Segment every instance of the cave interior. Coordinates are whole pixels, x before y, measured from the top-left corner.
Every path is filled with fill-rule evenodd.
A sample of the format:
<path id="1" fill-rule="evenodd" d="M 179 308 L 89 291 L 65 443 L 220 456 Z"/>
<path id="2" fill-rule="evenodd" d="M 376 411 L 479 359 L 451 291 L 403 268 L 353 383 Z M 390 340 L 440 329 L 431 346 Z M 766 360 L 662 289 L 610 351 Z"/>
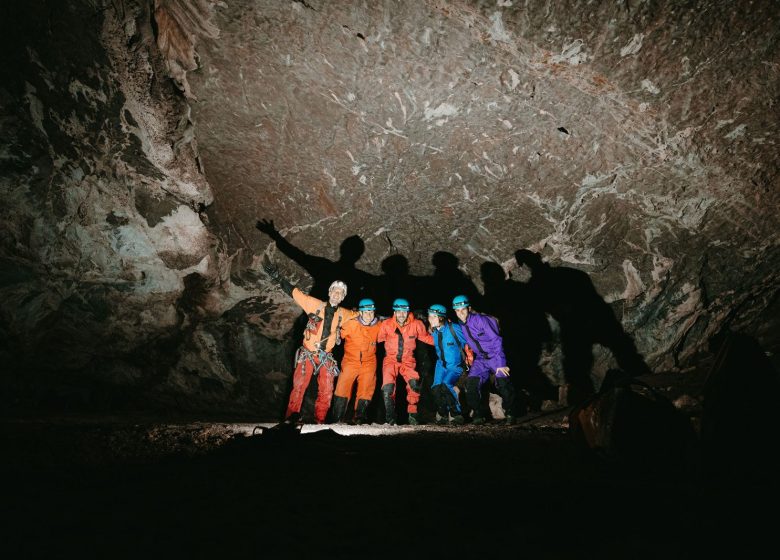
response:
<path id="1" fill-rule="evenodd" d="M 753 557 L 769 539 L 777 489 L 780 245 L 780 2 L 642 0 L 621 2 L 557 0 L 5 0 L 0 8 L 0 395 L 5 547 L 19 557 L 86 555 L 195 554 L 276 557 L 496 556 L 682 558 L 713 557 L 727 549 Z M 421 342 L 413 353 L 420 376 L 418 426 L 408 417 L 411 389 L 399 378 L 396 392 L 397 425 L 385 425 L 381 362 L 365 425 L 353 422 L 354 393 L 343 422 L 314 422 L 318 377 L 305 390 L 300 425 L 282 423 L 307 316 L 272 276 L 277 275 L 314 297 L 326 301 L 333 280 L 346 282 L 345 310 L 370 297 L 380 318 L 392 317 L 395 298 L 404 298 L 426 328 L 428 306 L 442 303 L 454 322 L 453 297 L 466 294 L 474 311 L 497 318 L 515 397 L 512 422 L 493 381 L 481 393 L 487 424 L 471 423 L 464 378 L 456 386 L 467 423 L 441 425 L 432 384 L 437 354 Z"/>

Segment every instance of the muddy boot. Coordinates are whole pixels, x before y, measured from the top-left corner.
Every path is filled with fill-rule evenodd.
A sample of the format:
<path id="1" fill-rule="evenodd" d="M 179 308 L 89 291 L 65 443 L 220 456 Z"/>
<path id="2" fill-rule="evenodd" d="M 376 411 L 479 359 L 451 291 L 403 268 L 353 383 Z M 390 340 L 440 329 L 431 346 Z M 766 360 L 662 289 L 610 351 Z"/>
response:
<path id="1" fill-rule="evenodd" d="M 387 384 L 382 387 L 383 400 L 385 407 L 386 424 L 392 425 L 396 424 L 394 393 L 395 388 L 394 384 Z"/>
<path id="2" fill-rule="evenodd" d="M 451 422 L 452 424 L 457 425 L 462 425 L 466 422 L 465 421 L 464 417 L 460 414 L 456 414 L 458 415 L 453 416 Z"/>
<path id="3" fill-rule="evenodd" d="M 343 419 L 346 409 L 349 400 L 345 397 L 334 396 L 333 399 L 331 409 L 332 423 L 341 423 Z"/>
<path id="4" fill-rule="evenodd" d="M 409 425 L 418 425 L 422 422 L 418 419 L 417 413 L 409 413 L 408 416 Z"/>
<path id="5" fill-rule="evenodd" d="M 449 415 L 447 414 L 443 416 L 439 414 L 437 417 L 436 422 L 437 425 L 448 425 L 449 423 Z"/>
<path id="6" fill-rule="evenodd" d="M 354 418 L 354 424 L 360 425 L 368 423 L 368 420 L 366 416 L 367 409 L 371 401 L 367 399 L 359 399 L 357 405 Z"/>

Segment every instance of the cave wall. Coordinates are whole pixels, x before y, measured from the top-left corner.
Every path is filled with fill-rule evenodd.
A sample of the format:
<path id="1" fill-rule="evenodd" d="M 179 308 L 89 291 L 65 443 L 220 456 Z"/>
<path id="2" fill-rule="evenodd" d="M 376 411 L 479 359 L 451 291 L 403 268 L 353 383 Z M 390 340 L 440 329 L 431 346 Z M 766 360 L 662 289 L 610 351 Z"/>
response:
<path id="1" fill-rule="evenodd" d="M 358 267 L 377 275 L 384 257 L 406 255 L 415 274 L 430 274 L 433 251 L 451 251 L 478 284 L 480 264 L 492 260 L 517 275 L 511 256 L 519 248 L 538 250 L 553 265 L 573 266 L 587 272 L 655 371 L 689 368 L 706 352 L 707 339 L 726 325 L 755 334 L 768 349 L 777 352 L 778 188 L 777 142 L 780 57 L 778 3 L 670 2 L 439 2 L 197 1 L 40 1 L 3 4 L 0 165 L 0 260 L 0 352 L 6 401 L 23 406 L 52 402 L 74 406 L 140 406 L 249 411 L 275 417 L 284 399 L 295 309 L 259 272 L 262 257 L 270 257 L 305 287 L 311 281 L 253 227 L 257 218 L 273 218 L 290 241 L 312 254 L 336 259 L 340 240 L 357 233 L 367 245 Z"/>

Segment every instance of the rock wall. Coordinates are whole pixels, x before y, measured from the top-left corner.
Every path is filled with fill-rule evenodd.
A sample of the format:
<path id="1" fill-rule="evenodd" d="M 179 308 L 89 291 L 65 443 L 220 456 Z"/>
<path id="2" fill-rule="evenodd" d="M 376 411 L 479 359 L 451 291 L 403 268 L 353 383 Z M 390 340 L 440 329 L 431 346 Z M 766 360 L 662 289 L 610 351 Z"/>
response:
<path id="1" fill-rule="evenodd" d="M 481 263 L 493 260 L 518 277 L 511 255 L 520 247 L 540 251 L 552 265 L 572 266 L 587 272 L 655 370 L 677 370 L 697 363 L 709 337 L 727 325 L 755 334 L 770 351 L 778 347 L 778 127 L 780 10 L 776 2 L 619 3 L 499 2 L 149 1 L 3 2 L 0 77 L 0 264 L 0 353 L 4 402 L 11 407 L 50 406 L 111 410 L 143 406 L 278 415 L 284 400 L 296 309 L 258 273 L 262 257 L 272 257 L 292 279 L 311 281 L 254 228 L 256 218 L 273 218 L 290 241 L 311 254 L 336 259 L 340 242 L 357 233 L 367 246 L 359 267 L 377 276 L 386 257 L 402 253 L 416 275 L 431 274 L 434 251 L 450 251 L 478 285 Z"/>

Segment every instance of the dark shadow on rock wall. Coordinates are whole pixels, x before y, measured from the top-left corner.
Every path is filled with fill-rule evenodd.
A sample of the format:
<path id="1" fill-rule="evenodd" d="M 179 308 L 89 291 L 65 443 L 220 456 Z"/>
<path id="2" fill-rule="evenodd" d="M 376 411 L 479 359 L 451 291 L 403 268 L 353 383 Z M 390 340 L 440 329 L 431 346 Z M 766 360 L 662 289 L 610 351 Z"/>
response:
<path id="1" fill-rule="evenodd" d="M 343 304 L 346 307 L 356 307 L 360 299 L 365 296 L 368 287 L 372 286 L 374 282 L 373 276 L 361 270 L 356 266 L 365 251 L 365 244 L 362 238 L 356 234 L 344 239 L 340 244 L 338 260 L 334 261 L 324 257 L 310 254 L 290 242 L 276 229 L 273 220 L 258 220 L 257 228 L 274 240 L 277 247 L 282 253 L 303 268 L 313 280 L 313 285 L 309 292 L 312 296 L 324 300 L 328 298 L 328 290 L 332 282 L 340 280 L 346 283 L 348 288 Z"/>
<path id="2" fill-rule="evenodd" d="M 347 284 L 347 294 L 341 305 L 348 308 L 356 308 L 359 301 L 368 294 L 377 283 L 376 277 L 356 267 L 365 250 L 365 243 L 359 235 L 349 236 L 342 241 L 339 248 L 339 258 L 334 261 L 324 257 L 310 254 L 293 244 L 282 235 L 276 227 L 273 220 L 263 219 L 256 222 L 257 229 L 269 236 L 275 243 L 280 252 L 302 267 L 312 279 L 312 286 L 308 293 L 317 298 L 327 302 L 329 287 L 337 279 Z M 315 382 L 310 384 L 305 393 L 301 416 L 308 418 L 313 417 L 313 409 L 317 391 Z M 299 342 L 307 320 L 306 313 L 301 313 L 295 321 L 289 333 L 289 337 Z M 334 350 L 334 357 L 340 362 L 343 352 L 342 346 L 337 346 Z M 296 345 L 289 355 L 289 363 L 293 364 Z M 287 396 L 292 387 L 292 376 L 287 383 Z"/>
<path id="3" fill-rule="evenodd" d="M 593 363 L 593 345 L 597 343 L 609 349 L 622 370 L 632 376 L 647 374 L 651 371 L 637 350 L 632 338 L 625 332 L 611 308 L 597 292 L 588 274 L 576 269 L 562 266 L 554 267 L 544 262 L 538 253 L 523 249 L 516 251 L 515 256 L 518 266 L 528 265 L 532 275 L 527 285 L 531 299 L 538 301 L 544 311 L 549 314 L 559 323 L 563 361 L 564 374 L 569 385 L 569 402 L 576 402 L 595 392 L 590 375 Z"/>
<path id="4" fill-rule="evenodd" d="M 732 332 L 728 329 L 711 339 L 710 346 L 716 357 L 703 388 L 703 408 L 701 432 L 704 466 L 707 474 L 715 478 L 737 481 L 760 483 L 776 480 L 779 465 L 778 457 L 777 414 L 777 400 L 779 395 L 778 374 L 771 361 L 756 339 L 744 333 Z"/>
<path id="5" fill-rule="evenodd" d="M 484 262 L 480 268 L 484 291 L 482 310 L 498 319 L 504 343 L 504 348 L 512 379 L 519 397 L 519 416 L 525 412 L 524 407 L 539 411 L 543 400 L 557 400 L 558 396 L 557 390 L 543 373 L 539 364 L 543 346 L 551 342 L 551 333 L 542 303 L 535 295 L 534 290 L 527 284 L 508 279 L 505 270 L 496 262 Z"/>

